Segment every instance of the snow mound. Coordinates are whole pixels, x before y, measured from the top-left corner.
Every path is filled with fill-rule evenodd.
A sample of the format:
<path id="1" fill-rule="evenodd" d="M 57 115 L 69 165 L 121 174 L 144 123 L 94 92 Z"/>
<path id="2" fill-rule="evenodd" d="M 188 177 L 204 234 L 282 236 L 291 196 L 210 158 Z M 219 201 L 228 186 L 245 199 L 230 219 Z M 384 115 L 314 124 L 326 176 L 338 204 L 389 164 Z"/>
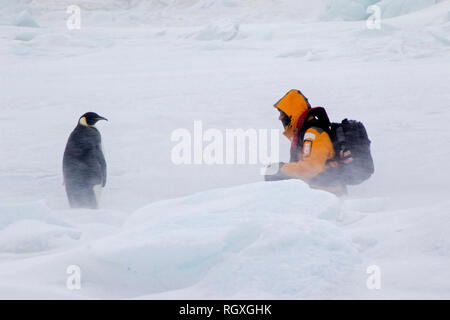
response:
<path id="1" fill-rule="evenodd" d="M 80 231 L 70 228 L 68 224 L 54 216 L 44 202 L 31 203 L 14 205 L 0 205 L 0 254 L 5 252 L 18 254 L 27 253 L 34 253 L 52 249 L 62 246 L 66 246 L 71 240 L 78 240 L 81 235 Z"/>
<path id="2" fill-rule="evenodd" d="M 38 34 L 39 33 L 33 32 L 23 32 L 19 34 L 13 39 L 17 40 L 24 41 L 30 41 L 34 39 Z"/>
<path id="3" fill-rule="evenodd" d="M 60 247 L 69 245 L 75 240 L 79 240 L 81 236 L 81 232 L 68 228 L 49 224 L 34 220 L 23 220 L 12 224 L 0 231 L 0 253 L 6 252 L 19 254 L 26 253 L 33 253 L 40 252 Z"/>
<path id="4" fill-rule="evenodd" d="M 103 237 L 115 231 L 123 224 L 124 219 L 124 213 L 109 210 L 96 210 L 96 211 L 84 209 L 74 210 L 51 211 L 43 201 L 11 205 L 0 205 L 0 254 L 6 253 L 15 254 L 25 254 L 38 253 L 59 248 L 64 248 L 75 247 L 81 245 L 86 241 L 91 241 L 95 239 Z"/>
<path id="5" fill-rule="evenodd" d="M 345 20 L 361 20 L 369 17 L 366 11 L 369 6 L 374 4 L 378 1 L 370 0 L 328 0 L 327 7 L 327 12 L 330 18 L 339 18 Z"/>
<path id="6" fill-rule="evenodd" d="M 1 230 L 14 223 L 23 220 L 37 220 L 43 222 L 60 225 L 67 225 L 55 217 L 54 217 L 50 210 L 42 200 L 38 202 L 26 203 L 20 204 L 4 205 L 0 205 L 0 230 Z"/>
<path id="7" fill-rule="evenodd" d="M 88 265 L 83 267 L 84 274 L 91 279 L 103 278 L 106 282 L 97 284 L 108 291 L 129 296 L 159 294 L 174 294 L 179 297 L 217 298 L 232 297 L 268 297 L 287 298 L 313 296 L 325 296 L 337 287 L 349 270 L 359 263 L 359 255 L 351 239 L 347 239 L 334 222 L 340 214 L 340 202 L 336 197 L 325 192 L 312 190 L 301 181 L 284 181 L 271 183 L 258 183 L 226 189 L 211 190 L 182 198 L 154 203 L 135 212 L 126 222 L 122 233 L 97 241 L 89 246 L 90 256 Z M 99 277 L 97 269 L 103 270 L 103 276 Z"/>
<path id="8" fill-rule="evenodd" d="M 195 39 L 200 40 L 210 41 L 215 40 L 229 41 L 234 39 L 238 35 L 239 31 L 239 24 L 235 22 L 226 20 L 218 21 L 213 22 L 214 23 L 207 26 L 199 32 L 195 37 Z"/>
<path id="9" fill-rule="evenodd" d="M 439 0 L 360 0 L 327 0 L 327 15 L 331 18 L 336 18 L 346 20 L 364 20 L 374 13 L 370 8 L 372 6 L 377 6 L 379 7 L 382 18 L 390 18 L 407 14 L 424 9 L 440 2 Z"/>
<path id="10" fill-rule="evenodd" d="M 22 11 L 16 16 L 13 22 L 13 25 L 17 26 L 30 27 L 35 28 L 39 27 L 39 26 L 35 20 L 33 18 L 28 11 Z"/>
<path id="11" fill-rule="evenodd" d="M 57 211 L 58 221 L 52 217 L 44 203 L 35 203 L 0 207 L 0 255 L 4 257 L 26 255 L 31 263 L 25 264 L 15 259 L 5 260 L 0 264 L 1 292 L 7 288 L 23 286 L 30 298 L 44 293 L 26 290 L 45 287 L 45 296 L 49 297 L 49 289 L 57 297 L 67 294 L 63 270 L 70 265 L 78 265 L 82 271 L 83 297 L 113 298 L 281 298 L 331 297 L 343 283 L 351 281 L 354 270 L 361 262 L 358 247 L 335 223 L 341 213 L 341 202 L 335 196 L 322 191 L 312 190 L 302 181 L 292 180 L 270 183 L 262 182 L 230 188 L 210 190 L 181 198 L 156 202 L 140 209 L 128 216 L 113 211 L 71 210 Z"/>
<path id="12" fill-rule="evenodd" d="M 382 18 L 390 18 L 407 14 L 421 10 L 431 6 L 439 2 L 439 0 L 383 0 L 376 3 L 380 8 L 382 13 Z"/>

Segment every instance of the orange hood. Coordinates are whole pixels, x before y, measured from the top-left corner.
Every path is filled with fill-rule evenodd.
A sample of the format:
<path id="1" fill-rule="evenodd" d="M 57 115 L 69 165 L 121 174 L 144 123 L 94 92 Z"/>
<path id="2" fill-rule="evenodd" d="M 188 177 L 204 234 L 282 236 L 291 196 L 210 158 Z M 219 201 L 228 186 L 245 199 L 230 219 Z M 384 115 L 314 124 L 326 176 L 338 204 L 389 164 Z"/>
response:
<path id="1" fill-rule="evenodd" d="M 282 111 L 288 115 L 291 119 L 290 125 L 286 127 L 283 134 L 290 140 L 293 138 L 295 130 L 297 127 L 298 121 L 304 112 L 311 108 L 307 98 L 298 90 L 291 90 L 273 106 Z"/>

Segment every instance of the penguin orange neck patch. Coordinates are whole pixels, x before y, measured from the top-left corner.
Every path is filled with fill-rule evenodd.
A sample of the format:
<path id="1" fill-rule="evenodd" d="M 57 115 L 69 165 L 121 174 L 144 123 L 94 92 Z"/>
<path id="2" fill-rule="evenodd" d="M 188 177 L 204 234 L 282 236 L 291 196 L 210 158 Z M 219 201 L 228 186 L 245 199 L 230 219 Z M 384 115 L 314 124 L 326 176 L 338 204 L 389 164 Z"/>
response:
<path id="1" fill-rule="evenodd" d="M 80 124 L 84 126 L 88 126 L 87 122 L 85 117 L 81 117 L 79 121 Z"/>
<path id="2" fill-rule="evenodd" d="M 82 117 L 81 119 L 80 117 L 79 123 L 84 126 L 89 127 L 95 127 L 95 125 L 89 125 L 87 122 L 86 117 Z"/>

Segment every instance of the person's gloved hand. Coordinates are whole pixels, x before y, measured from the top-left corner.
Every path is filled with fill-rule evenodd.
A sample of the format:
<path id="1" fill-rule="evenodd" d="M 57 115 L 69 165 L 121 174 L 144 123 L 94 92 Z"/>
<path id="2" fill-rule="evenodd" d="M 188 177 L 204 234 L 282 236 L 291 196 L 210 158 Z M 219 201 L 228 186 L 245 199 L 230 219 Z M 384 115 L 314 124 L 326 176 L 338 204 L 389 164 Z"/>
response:
<path id="1" fill-rule="evenodd" d="M 289 177 L 285 176 L 281 171 L 281 169 L 285 163 L 284 162 L 280 162 L 278 163 L 274 163 L 267 166 L 266 169 L 264 177 L 265 181 L 275 181 L 289 179 Z"/>

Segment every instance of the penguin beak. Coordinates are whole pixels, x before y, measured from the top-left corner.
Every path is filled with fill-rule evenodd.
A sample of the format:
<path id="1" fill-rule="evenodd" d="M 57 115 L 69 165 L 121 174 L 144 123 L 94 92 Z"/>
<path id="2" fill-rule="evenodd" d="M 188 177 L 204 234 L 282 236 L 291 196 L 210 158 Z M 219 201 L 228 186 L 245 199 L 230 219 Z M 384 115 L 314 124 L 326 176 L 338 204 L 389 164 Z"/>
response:
<path id="1" fill-rule="evenodd" d="M 97 118 L 96 119 L 97 121 L 102 120 L 108 121 L 108 119 L 100 116 Z"/>

